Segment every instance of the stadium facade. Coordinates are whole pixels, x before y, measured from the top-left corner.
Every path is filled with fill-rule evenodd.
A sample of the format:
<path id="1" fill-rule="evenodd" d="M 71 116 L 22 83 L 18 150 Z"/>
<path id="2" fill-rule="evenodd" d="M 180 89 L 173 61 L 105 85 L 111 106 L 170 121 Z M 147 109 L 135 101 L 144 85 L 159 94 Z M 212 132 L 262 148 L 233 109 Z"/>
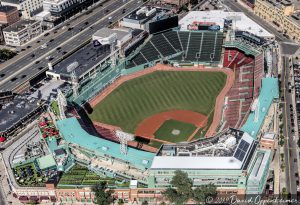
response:
<path id="1" fill-rule="evenodd" d="M 276 78 L 264 78 L 264 52 L 256 47 L 249 45 L 246 41 L 232 40 L 223 42 L 228 34 L 218 31 L 182 31 L 173 29 L 153 34 L 139 47 L 127 57 L 126 61 L 115 69 L 107 70 L 107 73 L 119 72 L 119 76 L 130 74 L 143 69 L 150 69 L 153 65 L 166 61 L 175 66 L 184 66 L 205 65 L 209 67 L 220 66 L 234 70 L 236 77 L 236 84 L 232 91 L 240 102 L 237 107 L 235 103 L 232 108 L 242 111 L 235 113 L 235 126 L 229 123 L 232 119 L 226 115 L 226 110 L 230 108 L 230 102 L 236 102 L 237 99 L 231 99 L 229 94 L 224 105 L 223 120 L 220 124 L 220 133 L 207 139 L 173 145 L 163 145 L 156 155 L 132 148 L 129 148 L 128 155 L 124 156 L 117 154 L 119 144 L 90 135 L 88 136 L 80 131 L 74 133 L 75 137 L 71 137 L 70 131 L 67 127 L 79 127 L 79 124 L 72 119 L 67 119 L 58 123 L 59 129 L 75 154 L 79 161 L 91 161 L 87 165 L 90 169 L 100 174 L 122 177 L 126 179 L 135 179 L 151 188 L 161 189 L 168 187 L 175 170 L 179 169 L 187 172 L 189 176 L 194 182 L 195 186 L 210 183 L 216 184 L 220 193 L 251 194 L 262 194 L 265 186 L 272 154 L 271 150 L 259 149 L 258 139 L 259 131 L 264 123 L 264 119 L 271 105 L 278 97 L 278 87 Z M 104 82 L 114 83 L 98 74 L 85 88 L 81 95 L 70 99 L 80 104 L 83 99 L 91 99 L 104 89 L 108 84 L 102 83 L 103 87 L 97 90 L 92 86 Z M 97 146 L 88 146 L 78 134 L 97 141 Z M 251 105 L 256 98 L 261 102 L 256 110 L 251 110 Z M 129 165 L 126 172 L 121 168 L 125 164 Z M 228 147 L 229 140 L 235 144 Z M 132 157 L 132 153 L 137 156 L 142 158 Z M 259 116 L 255 116 L 257 112 L 261 112 Z M 111 167 L 106 174 L 108 165 Z M 241 87 L 245 90 L 240 93 Z M 105 148 L 103 144 L 109 144 Z M 105 165 L 105 161 L 110 162 Z"/>
<path id="2" fill-rule="evenodd" d="M 174 66 L 174 70 L 178 66 L 190 66 L 204 65 L 208 67 L 222 67 L 233 70 L 236 76 L 235 84 L 229 92 L 224 103 L 222 120 L 219 125 L 217 134 L 204 139 L 170 145 L 162 145 L 156 154 L 129 147 L 126 153 L 121 152 L 119 143 L 89 134 L 81 126 L 77 118 L 69 118 L 57 121 L 57 127 L 64 141 L 66 147 L 71 151 L 74 161 L 85 166 L 90 170 L 102 176 L 106 176 L 128 180 L 137 180 L 138 183 L 149 188 L 139 189 L 146 193 L 148 189 L 150 194 L 141 196 L 142 200 L 156 196 L 161 199 L 161 190 L 170 186 L 170 181 L 175 171 L 179 169 L 186 172 L 193 181 L 195 186 L 211 183 L 215 184 L 219 193 L 224 194 L 262 194 L 265 187 L 269 170 L 269 165 L 272 158 L 272 150 L 260 149 L 259 140 L 262 126 L 265 122 L 265 118 L 271 106 L 279 97 L 277 79 L 272 77 L 264 77 L 264 51 L 243 41 L 228 39 L 229 33 L 218 31 L 181 31 L 177 29 L 168 29 L 151 35 L 128 56 L 118 61 L 116 67 L 111 57 L 102 66 L 100 62 L 95 70 L 79 83 L 78 95 L 74 95 L 72 91 L 66 94 L 69 102 L 80 106 L 91 100 L 122 75 L 127 75 L 145 69 L 149 69 L 157 63 L 168 63 Z M 61 196 L 67 191 L 56 190 L 58 198 L 62 201 L 67 199 Z M 137 199 L 129 193 L 119 196 L 128 200 Z M 229 109 L 239 111 L 230 115 Z M 80 201 L 80 197 L 73 196 L 74 200 Z M 138 188 L 131 188 L 135 194 Z M 125 47 L 121 45 L 117 48 Z"/>

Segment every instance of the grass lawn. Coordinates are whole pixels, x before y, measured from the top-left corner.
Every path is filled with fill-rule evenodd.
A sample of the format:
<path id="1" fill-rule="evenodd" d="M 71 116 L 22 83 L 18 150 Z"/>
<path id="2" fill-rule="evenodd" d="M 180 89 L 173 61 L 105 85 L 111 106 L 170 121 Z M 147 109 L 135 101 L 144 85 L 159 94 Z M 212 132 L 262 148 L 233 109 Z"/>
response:
<path id="1" fill-rule="evenodd" d="M 187 123 L 174 120 L 168 120 L 164 122 L 164 123 L 154 134 L 156 139 L 160 139 L 165 141 L 177 143 L 176 142 L 188 141 L 187 140 L 192 133 L 196 130 L 196 126 L 192 124 Z"/>
<path id="2" fill-rule="evenodd" d="M 79 165 L 75 165 L 69 172 L 63 173 L 58 185 L 59 188 L 72 187 L 78 185 L 82 185 L 91 186 L 96 184 L 101 181 L 106 181 L 108 184 L 108 186 L 129 187 L 129 182 L 120 182 L 115 179 L 106 177 L 106 178 L 101 177 L 95 173 L 90 171 L 86 168 Z"/>
<path id="3" fill-rule="evenodd" d="M 61 113 L 59 113 L 59 109 L 57 101 L 53 101 L 51 104 L 51 107 L 55 115 L 57 116 Z"/>
<path id="4" fill-rule="evenodd" d="M 95 106 L 93 112 L 90 117 L 93 121 L 97 121 L 121 127 L 126 132 L 134 133 L 137 126 L 143 119 L 162 112 L 172 110 L 189 110 L 208 115 L 214 108 L 216 98 L 226 83 L 226 75 L 221 72 L 197 72 L 187 71 L 183 72 L 169 71 L 156 71 L 156 72 L 134 79 L 124 83 L 115 90 L 101 102 Z"/>

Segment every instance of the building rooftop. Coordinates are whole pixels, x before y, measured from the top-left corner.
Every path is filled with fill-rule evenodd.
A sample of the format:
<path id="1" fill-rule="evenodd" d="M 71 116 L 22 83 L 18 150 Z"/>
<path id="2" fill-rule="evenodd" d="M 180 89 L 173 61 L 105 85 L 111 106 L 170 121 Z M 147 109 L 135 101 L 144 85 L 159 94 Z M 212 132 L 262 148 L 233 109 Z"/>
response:
<path id="1" fill-rule="evenodd" d="M 129 34 L 129 32 L 128 31 L 124 31 L 120 30 L 112 29 L 105 27 L 97 31 L 93 34 L 93 37 L 97 37 L 106 38 L 110 36 L 114 33 L 116 33 L 118 41 L 119 40 L 120 40 L 124 38 L 125 36 Z"/>
<path id="2" fill-rule="evenodd" d="M 68 66 L 72 64 L 77 66 L 73 67 L 78 78 L 87 72 L 94 66 L 102 60 L 103 60 L 107 57 L 108 57 L 111 52 L 109 46 L 100 46 L 96 47 L 91 43 L 88 44 L 73 54 L 54 66 L 53 65 L 53 70 L 49 70 L 49 72 L 51 72 L 69 77 L 70 77 L 72 71 L 71 69 L 70 71 Z"/>
<path id="3" fill-rule="evenodd" d="M 21 20 L 3 29 L 3 31 L 10 32 L 18 32 L 26 28 L 28 24 L 29 25 L 30 25 L 38 21 L 26 19 L 21 19 Z"/>
<path id="4" fill-rule="evenodd" d="M 56 163 L 52 155 L 50 154 L 45 156 L 44 156 L 37 159 L 37 162 L 40 169 L 43 170 L 54 167 L 55 165 L 56 167 Z"/>
<path id="5" fill-rule="evenodd" d="M 164 150 L 160 150 L 160 152 L 164 152 L 164 154 L 155 156 L 152 164 L 151 169 L 198 169 L 217 170 L 215 169 L 223 170 L 225 169 L 238 170 L 242 169 L 247 166 L 248 158 L 252 156 L 248 153 L 251 153 L 251 150 L 255 149 L 255 142 L 249 134 L 241 132 L 242 134 L 241 139 L 238 132 L 236 136 L 230 134 L 222 133 L 222 135 L 210 138 L 211 139 L 198 140 L 198 144 L 195 144 L 194 149 L 188 149 L 188 147 L 184 148 L 180 142 L 177 146 L 181 148 L 179 151 L 176 146 L 175 149 L 169 149 L 166 153 Z M 220 150 L 226 151 L 232 149 L 229 153 L 221 154 Z M 218 153 L 214 153 L 214 147 L 217 147 Z M 212 153 L 208 153 L 212 150 Z M 162 149 L 164 149 L 165 144 Z"/>
<path id="6" fill-rule="evenodd" d="M 265 133 L 262 138 L 263 139 L 274 140 L 275 138 L 275 133 Z"/>
<path id="7" fill-rule="evenodd" d="M 38 100 L 24 95 L 16 95 L 13 100 L 4 104 L 2 104 L 2 109 L 0 104 L 0 133 L 5 131 L 11 128 L 21 120 L 24 118 L 28 117 L 29 114 L 36 110 L 37 106 Z"/>
<path id="8" fill-rule="evenodd" d="M 295 22 L 295 23 L 300 25 L 300 12 L 299 11 L 292 14 L 292 15 L 288 17 L 291 21 Z"/>
<path id="9" fill-rule="evenodd" d="M 194 21 L 205 22 L 213 22 L 220 26 L 221 30 L 223 30 L 224 26 L 224 21 L 225 19 L 234 21 L 232 22 L 233 26 L 237 30 L 247 31 L 257 36 L 262 37 L 272 38 L 275 36 L 274 35 L 270 33 L 255 22 L 248 17 L 242 12 L 227 12 L 220 10 L 213 10 L 209 11 L 191 11 L 184 17 L 179 21 L 179 25 L 181 26 L 181 30 L 188 30 L 188 25 L 193 23 Z"/>
<path id="10" fill-rule="evenodd" d="M 88 134 L 81 126 L 76 118 L 66 118 L 68 119 L 61 120 L 57 122 L 57 126 L 61 134 L 65 140 L 69 143 L 74 144 L 91 151 L 96 155 L 107 155 L 112 157 L 116 159 L 119 159 L 125 162 L 128 162 L 133 165 L 139 168 L 148 168 L 151 166 L 153 158 L 156 155 L 153 153 L 147 152 L 128 147 L 127 151 L 127 155 L 123 155 L 120 151 L 120 144 L 106 140 L 105 139 Z"/>
<path id="11" fill-rule="evenodd" d="M 265 150 L 257 152 L 255 159 L 255 162 L 249 176 L 248 180 L 252 182 L 260 182 L 262 179 L 264 172 L 264 170 L 267 166 L 268 168 L 267 164 L 270 157 L 271 151 L 269 150 Z"/>
<path id="12" fill-rule="evenodd" d="M 251 112 L 246 122 L 242 127 L 241 130 L 242 130 L 248 133 L 255 139 L 257 138 L 257 134 L 258 134 L 261 127 L 272 103 L 275 98 L 276 100 L 279 96 L 278 84 L 278 80 L 279 79 L 270 77 L 268 78 L 263 78 L 262 81 L 262 85 L 260 93 L 258 99 L 259 102 L 257 106 L 259 106 L 259 112 L 257 120 L 255 120 L 255 112 Z"/>
<path id="13" fill-rule="evenodd" d="M 294 1 L 295 0 L 266 0 L 265 2 L 275 7 L 281 8 L 284 7 L 293 5 Z"/>
<path id="14" fill-rule="evenodd" d="M 9 12 L 16 10 L 17 10 L 17 8 L 13 6 L 5 5 L 1 6 L 0 7 L 0 12 L 6 12 L 4 13 Z"/>
<path id="15" fill-rule="evenodd" d="M 138 21 L 141 23 L 145 23 L 149 21 L 155 17 L 160 18 L 160 17 L 165 15 L 166 12 L 168 12 L 168 10 L 160 8 L 148 6 L 144 6 L 144 7 L 137 9 L 131 13 L 124 17 L 125 22 L 126 20 L 127 19 L 137 21 Z"/>

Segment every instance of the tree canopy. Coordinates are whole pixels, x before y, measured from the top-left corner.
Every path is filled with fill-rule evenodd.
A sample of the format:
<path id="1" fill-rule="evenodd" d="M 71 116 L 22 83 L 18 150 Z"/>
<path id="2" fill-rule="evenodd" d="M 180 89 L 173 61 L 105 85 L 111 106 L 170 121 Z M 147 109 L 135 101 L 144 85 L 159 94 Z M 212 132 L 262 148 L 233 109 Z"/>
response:
<path id="1" fill-rule="evenodd" d="M 14 57 L 16 54 L 15 52 L 7 49 L 0 49 L 0 60 L 4 60 L 5 61 L 10 59 Z"/>
<path id="2" fill-rule="evenodd" d="M 175 204 L 176 205 L 181 205 L 185 203 L 190 199 L 192 199 L 198 204 L 205 202 L 205 201 L 208 196 L 215 197 L 217 194 L 216 190 L 216 186 L 212 184 L 202 185 L 194 189 L 193 188 L 193 183 L 191 179 L 189 178 L 187 173 L 179 170 L 177 170 L 170 183 L 172 187 L 167 189 L 166 190 L 163 194 L 170 202 Z"/>
<path id="3" fill-rule="evenodd" d="M 99 205 L 109 205 L 113 203 L 114 199 L 112 195 L 114 191 L 110 189 L 108 189 L 107 184 L 106 182 L 101 182 L 92 187 L 92 190 L 95 194 L 95 203 Z"/>

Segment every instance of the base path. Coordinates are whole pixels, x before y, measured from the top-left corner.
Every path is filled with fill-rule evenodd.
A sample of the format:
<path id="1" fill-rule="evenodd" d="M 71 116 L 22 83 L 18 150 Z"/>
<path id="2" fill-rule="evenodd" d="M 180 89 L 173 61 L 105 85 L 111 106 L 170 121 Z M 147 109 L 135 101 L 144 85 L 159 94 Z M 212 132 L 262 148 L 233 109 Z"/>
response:
<path id="1" fill-rule="evenodd" d="M 205 115 L 195 112 L 187 110 L 175 110 L 173 111 L 169 111 L 156 114 L 148 118 L 147 118 L 140 123 L 136 129 L 135 134 L 135 135 L 152 139 L 154 138 L 154 134 L 161 126 L 165 121 L 170 120 L 170 119 L 188 123 L 193 124 L 198 127 L 204 127 L 207 123 L 207 118 Z"/>

